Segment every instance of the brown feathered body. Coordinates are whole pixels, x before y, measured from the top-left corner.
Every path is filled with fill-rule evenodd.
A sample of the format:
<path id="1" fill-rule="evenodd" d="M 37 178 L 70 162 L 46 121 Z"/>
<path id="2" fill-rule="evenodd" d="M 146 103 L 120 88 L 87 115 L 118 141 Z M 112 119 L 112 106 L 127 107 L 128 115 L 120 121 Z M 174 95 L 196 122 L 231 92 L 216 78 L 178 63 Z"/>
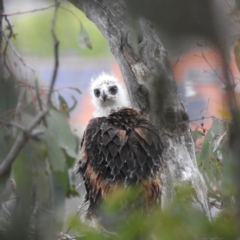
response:
<path id="1" fill-rule="evenodd" d="M 141 185 L 146 205 L 159 202 L 161 194 L 160 188 L 161 184 L 160 172 L 162 167 L 162 143 L 157 130 L 154 125 L 142 117 L 138 111 L 132 108 L 124 108 L 113 112 L 107 117 L 100 117 L 91 119 L 85 131 L 81 144 L 81 153 L 78 169 L 84 180 L 87 193 L 85 199 L 89 204 L 88 213 L 94 213 L 94 209 L 98 206 L 100 202 L 106 198 L 111 191 L 112 193 L 117 186 Z"/>

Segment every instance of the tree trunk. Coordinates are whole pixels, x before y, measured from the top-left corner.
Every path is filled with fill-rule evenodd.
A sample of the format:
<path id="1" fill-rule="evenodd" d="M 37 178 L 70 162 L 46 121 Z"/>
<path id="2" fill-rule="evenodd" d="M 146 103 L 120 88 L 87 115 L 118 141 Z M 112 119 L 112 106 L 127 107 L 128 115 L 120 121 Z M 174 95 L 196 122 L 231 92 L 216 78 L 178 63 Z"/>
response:
<path id="1" fill-rule="evenodd" d="M 141 111 L 159 128 L 164 144 L 164 149 L 163 156 L 165 163 L 163 176 L 162 201 L 163 206 L 167 202 L 173 197 L 174 187 L 184 182 L 188 183 L 190 182 L 195 190 L 195 200 L 201 207 L 210 219 L 210 213 L 207 195 L 207 188 L 203 179 L 198 169 L 195 155 L 194 146 L 190 131 L 187 114 L 180 98 L 166 51 L 162 44 L 156 31 L 150 22 L 144 19 L 134 20 L 127 14 L 128 12 L 123 0 L 114 1 L 110 0 L 103 0 L 99 1 L 89 0 L 70 0 L 73 4 L 84 12 L 90 20 L 94 22 L 108 41 L 111 50 L 118 62 L 125 81 L 132 104 Z M 134 51 L 137 45 L 138 53 Z M 138 28 L 138 35 L 134 34 Z"/>
<path id="2" fill-rule="evenodd" d="M 4 9 L 3 0 L 0 0 L 0 15 L 1 13 L 0 18 L 0 50 L 2 54 L 2 17 L 3 19 L 2 14 L 4 13 Z M 2 79 L 3 77 L 3 58 L 1 53 L 0 58 L 0 81 L 4 79 Z"/>

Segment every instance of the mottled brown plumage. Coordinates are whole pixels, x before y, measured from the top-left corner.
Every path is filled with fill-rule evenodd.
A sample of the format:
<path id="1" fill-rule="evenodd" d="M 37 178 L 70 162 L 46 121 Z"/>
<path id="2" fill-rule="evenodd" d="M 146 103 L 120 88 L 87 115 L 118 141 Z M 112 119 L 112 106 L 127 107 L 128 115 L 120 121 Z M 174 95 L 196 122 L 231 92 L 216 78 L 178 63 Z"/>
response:
<path id="1" fill-rule="evenodd" d="M 126 186 L 133 185 L 138 185 L 142 187 L 146 206 L 154 204 L 158 202 L 161 196 L 160 191 L 161 184 L 160 173 L 162 165 L 162 143 L 157 130 L 154 125 L 142 117 L 138 111 L 132 108 L 124 108 L 113 112 L 107 117 L 100 117 L 91 119 L 85 131 L 81 145 L 81 151 L 79 165 L 79 172 L 84 178 L 87 193 L 85 201 L 89 201 L 89 213 L 93 213 L 96 206 L 107 197 L 110 192 L 113 192 L 116 185 L 122 185 Z"/>

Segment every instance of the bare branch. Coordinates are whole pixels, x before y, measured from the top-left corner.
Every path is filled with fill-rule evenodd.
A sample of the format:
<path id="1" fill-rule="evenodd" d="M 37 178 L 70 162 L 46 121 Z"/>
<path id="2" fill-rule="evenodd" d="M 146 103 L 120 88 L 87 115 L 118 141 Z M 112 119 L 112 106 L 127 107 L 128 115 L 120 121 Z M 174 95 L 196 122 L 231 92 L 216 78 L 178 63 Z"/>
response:
<path id="1" fill-rule="evenodd" d="M 34 119 L 28 128 L 27 128 L 19 134 L 12 148 L 3 162 L 0 166 L 0 177 L 5 173 L 14 161 L 16 157 L 27 141 L 28 139 L 32 137 L 31 132 L 32 134 L 33 129 L 38 125 L 48 112 L 48 109 L 44 111 L 39 113 Z"/>
<path id="2" fill-rule="evenodd" d="M 9 127 L 12 126 L 16 127 L 22 130 L 23 131 L 25 131 L 25 127 L 23 125 L 16 122 L 3 120 L 0 119 L 0 123 L 4 126 L 5 125 Z"/>
<path id="3" fill-rule="evenodd" d="M 56 5 L 55 4 L 48 6 L 48 7 L 36 9 L 22 12 L 18 12 L 5 14 L 0 14 L 2 16 L 8 16 L 21 15 L 25 14 L 32 13 L 40 11 L 43 11 L 54 7 Z"/>
<path id="4" fill-rule="evenodd" d="M 48 96 L 47 105 L 45 110 L 40 112 L 33 120 L 28 127 L 21 132 L 18 136 L 12 148 L 9 153 L 6 157 L 3 162 L 0 166 L 0 177 L 7 171 L 14 161 L 18 154 L 24 146 L 27 141 L 31 138 L 43 133 L 41 130 L 39 130 L 35 129 L 45 117 L 49 111 L 50 104 L 51 100 L 51 97 L 56 79 L 59 63 L 59 58 L 58 50 L 59 42 L 56 36 L 55 31 L 55 24 L 57 15 L 57 11 L 60 5 L 60 3 L 56 0 L 55 1 L 55 10 L 52 22 L 51 29 L 52 34 L 54 43 L 54 49 L 55 63 L 52 77 L 49 91 Z M 2 32 L 6 40 L 7 40 L 14 52 L 18 57 L 19 59 L 23 59 L 21 57 L 16 51 L 12 44 L 4 33 L 2 30 Z M 25 66 L 27 66 L 26 63 Z"/>

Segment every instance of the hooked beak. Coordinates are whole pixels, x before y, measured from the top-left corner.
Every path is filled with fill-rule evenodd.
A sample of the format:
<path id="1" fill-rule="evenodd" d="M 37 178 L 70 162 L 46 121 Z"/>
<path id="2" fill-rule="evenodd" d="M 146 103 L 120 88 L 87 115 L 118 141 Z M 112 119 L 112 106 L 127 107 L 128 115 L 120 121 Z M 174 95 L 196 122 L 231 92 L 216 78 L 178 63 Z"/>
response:
<path id="1" fill-rule="evenodd" d="M 107 98 L 107 93 L 106 95 L 105 91 L 103 91 L 102 96 L 104 102 L 105 102 Z"/>

